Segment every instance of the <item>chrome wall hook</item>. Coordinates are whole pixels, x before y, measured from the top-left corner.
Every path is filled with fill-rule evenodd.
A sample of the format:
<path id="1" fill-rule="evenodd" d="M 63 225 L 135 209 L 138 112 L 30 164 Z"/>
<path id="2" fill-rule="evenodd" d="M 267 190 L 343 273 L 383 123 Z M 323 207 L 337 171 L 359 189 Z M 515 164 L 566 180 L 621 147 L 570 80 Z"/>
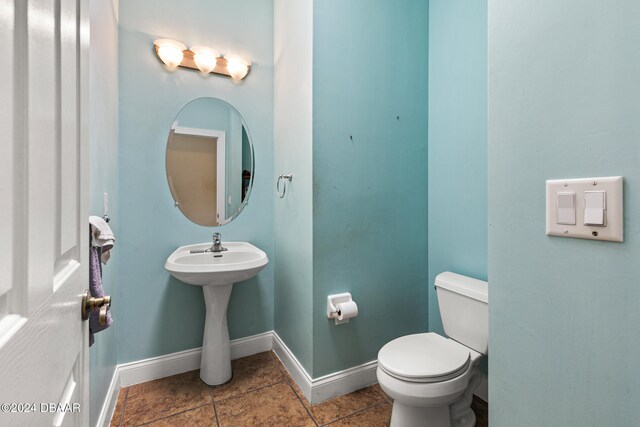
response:
<path id="1" fill-rule="evenodd" d="M 276 187 L 279 198 L 283 198 L 284 197 L 286 193 L 286 189 L 287 185 L 286 181 L 291 182 L 292 182 L 292 173 L 290 173 L 285 175 L 281 175 L 278 177 Z M 282 193 L 280 189 L 280 188 L 281 182 L 282 180 Z"/>

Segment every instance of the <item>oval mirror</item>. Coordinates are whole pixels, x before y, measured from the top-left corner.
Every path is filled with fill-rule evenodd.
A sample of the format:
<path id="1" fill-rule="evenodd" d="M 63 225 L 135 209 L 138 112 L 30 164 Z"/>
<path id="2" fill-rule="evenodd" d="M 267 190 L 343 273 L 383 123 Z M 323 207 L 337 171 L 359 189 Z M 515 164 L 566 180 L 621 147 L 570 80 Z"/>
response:
<path id="1" fill-rule="evenodd" d="M 244 120 L 238 111 L 227 102 L 215 98 L 205 97 L 192 100 L 177 115 L 169 132 L 166 153 L 166 170 L 169 187 L 176 205 L 187 218 L 197 224 L 205 226 L 220 226 L 228 223 L 237 217 L 247 203 L 252 186 L 254 171 L 253 149 L 248 129 Z"/>

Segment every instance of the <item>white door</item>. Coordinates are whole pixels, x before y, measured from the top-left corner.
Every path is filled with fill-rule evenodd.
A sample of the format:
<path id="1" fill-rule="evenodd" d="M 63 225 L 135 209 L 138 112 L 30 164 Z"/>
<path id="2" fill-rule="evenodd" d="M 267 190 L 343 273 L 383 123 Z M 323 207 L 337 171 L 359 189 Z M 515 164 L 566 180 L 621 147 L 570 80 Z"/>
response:
<path id="1" fill-rule="evenodd" d="M 87 160 L 88 74 L 88 0 L 0 0 L 0 301 L 0 426 L 87 426 L 89 421 L 88 394 L 87 322 L 81 321 L 81 294 L 88 284 Z"/>
<path id="2" fill-rule="evenodd" d="M 177 134 L 205 138 L 205 142 L 215 144 L 216 148 L 216 216 L 217 222 L 222 225 L 226 220 L 226 210 L 225 208 L 227 204 L 226 197 L 226 132 L 221 130 L 213 130 L 179 126 L 174 122 L 172 126 L 172 131 Z M 179 192 L 172 189 L 172 194 L 178 194 Z"/>

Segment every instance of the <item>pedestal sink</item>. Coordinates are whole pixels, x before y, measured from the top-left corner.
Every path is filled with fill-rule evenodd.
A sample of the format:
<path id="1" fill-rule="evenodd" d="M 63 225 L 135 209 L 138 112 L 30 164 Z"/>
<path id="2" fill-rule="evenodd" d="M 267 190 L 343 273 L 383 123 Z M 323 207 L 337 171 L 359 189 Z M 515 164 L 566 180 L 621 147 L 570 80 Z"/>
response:
<path id="1" fill-rule="evenodd" d="M 201 379 L 209 385 L 218 385 L 226 382 L 232 377 L 227 316 L 227 308 L 233 284 L 253 277 L 268 264 L 268 257 L 263 251 L 248 243 L 240 242 L 226 242 L 222 245 L 228 250 L 216 253 L 202 251 L 211 247 L 211 243 L 205 243 L 180 247 L 170 255 L 165 264 L 165 269 L 177 279 L 188 284 L 202 286 L 205 300 L 206 312 L 200 375 Z"/>

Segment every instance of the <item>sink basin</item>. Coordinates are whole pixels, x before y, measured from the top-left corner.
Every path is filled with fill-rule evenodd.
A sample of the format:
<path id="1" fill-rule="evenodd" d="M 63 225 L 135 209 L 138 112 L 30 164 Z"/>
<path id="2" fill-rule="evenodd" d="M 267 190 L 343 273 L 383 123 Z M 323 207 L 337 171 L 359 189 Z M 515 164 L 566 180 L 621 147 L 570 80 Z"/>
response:
<path id="1" fill-rule="evenodd" d="M 210 252 L 200 253 L 191 253 L 191 251 L 201 251 L 211 247 L 211 243 L 205 243 L 180 247 L 170 255 L 166 262 L 165 267 L 171 275 L 183 282 L 193 285 L 207 286 L 211 285 L 215 286 L 231 284 L 246 280 L 254 276 L 268 264 L 268 257 L 263 251 L 248 243 L 242 242 L 226 242 L 222 245 L 229 250 L 217 253 Z"/>
<path id="2" fill-rule="evenodd" d="M 165 269 L 177 279 L 188 284 L 202 287 L 205 301 L 206 313 L 200 372 L 201 380 L 210 385 L 223 384 L 231 379 L 232 374 L 227 317 L 227 308 L 233 284 L 256 276 L 268 263 L 268 257 L 263 251 L 248 243 L 242 242 L 223 242 L 222 246 L 229 250 L 217 253 L 201 251 L 211 247 L 212 243 L 204 243 L 179 247 L 170 255 L 165 264 Z"/>

